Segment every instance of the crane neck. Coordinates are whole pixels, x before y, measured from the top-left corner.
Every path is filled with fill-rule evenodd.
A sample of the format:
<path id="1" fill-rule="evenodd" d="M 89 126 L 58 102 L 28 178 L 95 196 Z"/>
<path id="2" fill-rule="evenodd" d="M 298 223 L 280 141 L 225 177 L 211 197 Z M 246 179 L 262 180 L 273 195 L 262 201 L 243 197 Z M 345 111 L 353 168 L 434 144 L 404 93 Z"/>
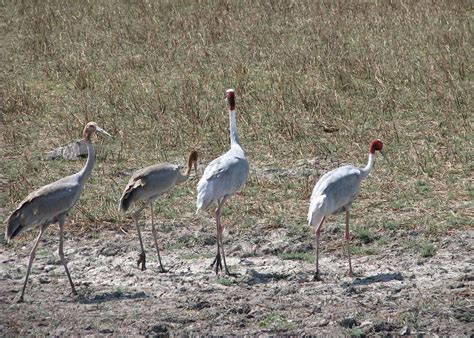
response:
<path id="1" fill-rule="evenodd" d="M 93 145 L 90 139 L 91 138 L 84 138 L 85 142 L 87 146 L 88 154 L 87 162 L 86 163 L 80 172 L 80 175 L 81 179 L 86 180 L 90 175 L 96 161 L 96 153 Z"/>
<path id="2" fill-rule="evenodd" d="M 361 170 L 362 175 L 362 179 L 366 178 L 369 175 L 373 168 L 375 161 L 375 153 L 369 153 L 368 161 L 367 165 L 363 168 Z"/>
<path id="3" fill-rule="evenodd" d="M 176 182 L 176 184 L 180 184 L 188 180 L 192 168 L 192 164 L 190 163 L 189 162 L 188 167 L 184 175 L 179 171 L 178 172 L 178 176 Z"/>
<path id="4" fill-rule="evenodd" d="M 239 145 L 240 147 L 240 141 L 237 128 L 236 115 L 236 113 L 235 108 L 229 110 L 230 130 L 230 134 L 231 146 L 235 144 Z"/>

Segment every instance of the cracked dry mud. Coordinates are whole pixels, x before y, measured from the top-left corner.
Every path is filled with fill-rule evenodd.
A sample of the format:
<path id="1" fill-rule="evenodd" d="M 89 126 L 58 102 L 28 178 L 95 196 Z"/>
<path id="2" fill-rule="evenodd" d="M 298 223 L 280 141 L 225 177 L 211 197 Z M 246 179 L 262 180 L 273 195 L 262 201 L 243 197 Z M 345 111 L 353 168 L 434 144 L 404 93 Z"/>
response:
<path id="1" fill-rule="evenodd" d="M 354 270 L 360 277 L 347 277 L 347 260 L 340 247 L 332 251 L 326 248 L 329 242 L 343 242 L 340 234 L 327 233 L 323 240 L 321 266 L 323 282 L 312 281 L 313 264 L 305 261 L 282 260 L 278 254 L 304 248 L 312 250 L 311 237 L 296 241 L 284 240 L 284 229 L 269 231 L 265 234 L 243 234 L 234 228 L 224 233 L 230 269 L 241 274 L 236 278 L 219 278 L 208 267 L 216 250 L 211 224 L 200 229 L 191 229 L 179 224 L 172 233 L 159 233 L 165 244 L 163 258 L 165 267 L 172 269 L 169 273 L 159 273 L 149 225 L 143 227 L 147 251 L 147 270 L 142 271 L 136 266 L 139 244 L 132 226 L 127 229 L 128 233 L 108 230 L 81 238 L 67 232 L 65 246 L 69 264 L 79 295 L 73 297 L 63 269 L 57 256 L 57 227 L 52 225 L 40 244 L 23 303 L 14 303 L 22 285 L 31 243 L 26 241 L 0 245 L 0 335 L 49 334 L 102 334 L 106 335 L 135 334 L 165 335 L 198 333 L 219 335 L 226 334 L 407 334 L 425 333 L 457 336 L 473 334 L 472 286 L 474 277 L 471 252 L 473 232 L 453 233 L 437 243 L 438 250 L 434 257 L 423 258 L 398 244 L 399 238 L 387 244 L 375 255 L 353 257 Z M 184 245 L 173 245 L 178 237 Z"/>

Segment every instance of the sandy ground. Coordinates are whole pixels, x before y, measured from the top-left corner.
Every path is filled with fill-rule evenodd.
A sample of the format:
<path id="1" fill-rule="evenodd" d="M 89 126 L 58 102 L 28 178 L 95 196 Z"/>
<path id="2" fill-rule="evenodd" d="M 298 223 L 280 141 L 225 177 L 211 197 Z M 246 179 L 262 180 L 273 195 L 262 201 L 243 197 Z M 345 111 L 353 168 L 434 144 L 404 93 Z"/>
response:
<path id="1" fill-rule="evenodd" d="M 199 229 L 190 229 L 178 224 L 173 232 L 159 234 L 166 245 L 162 254 L 164 264 L 172 270 L 167 273 L 159 273 L 149 224 L 145 225 L 143 233 L 147 249 L 147 270 L 142 271 L 136 267 L 139 245 L 132 225 L 124 232 L 107 230 L 84 238 L 66 234 L 65 251 L 79 295 L 73 297 L 57 253 L 57 227 L 52 225 L 40 244 L 23 303 L 17 304 L 15 300 L 22 286 L 31 243 L 21 240 L 8 245 L 0 244 L 0 335 L 51 334 L 102 334 L 106 335 L 133 334 L 171 335 L 180 334 L 326 334 L 407 334 L 474 335 L 472 295 L 474 275 L 471 252 L 474 233 L 453 233 L 439 242 L 435 257 L 423 258 L 398 244 L 401 239 L 389 243 L 375 255 L 353 257 L 354 270 L 360 277 L 347 277 L 347 260 L 340 247 L 328 249 L 329 243 L 342 243 L 342 233 L 326 233 L 322 242 L 322 282 L 312 281 L 313 264 L 306 261 L 282 260 L 278 255 L 284 252 L 312 250 L 311 238 L 288 242 L 282 231 L 244 235 L 236 229 L 225 232 L 228 263 L 239 276 L 223 279 L 208 269 L 216 250 L 212 223 Z"/>

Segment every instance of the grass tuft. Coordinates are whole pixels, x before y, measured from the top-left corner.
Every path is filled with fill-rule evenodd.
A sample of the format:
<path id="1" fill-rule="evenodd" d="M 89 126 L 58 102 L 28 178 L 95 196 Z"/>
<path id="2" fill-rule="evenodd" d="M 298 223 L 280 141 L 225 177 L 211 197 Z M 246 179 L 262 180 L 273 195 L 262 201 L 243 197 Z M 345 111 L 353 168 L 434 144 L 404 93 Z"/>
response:
<path id="1" fill-rule="evenodd" d="M 351 246 L 350 249 L 352 254 L 357 255 L 363 256 L 370 255 L 374 255 L 378 253 L 378 251 L 377 249 L 373 247 L 359 246 Z"/>
<path id="2" fill-rule="evenodd" d="M 231 286 L 237 283 L 235 279 L 224 277 L 219 277 L 217 280 L 218 283 L 224 286 Z"/>
<path id="3" fill-rule="evenodd" d="M 435 256 L 436 251 L 436 247 L 431 243 L 425 243 L 420 247 L 420 251 L 419 251 L 421 256 L 426 258 Z"/>
<path id="4" fill-rule="evenodd" d="M 290 330 L 295 326 L 283 316 L 279 314 L 275 313 L 273 313 L 268 315 L 258 323 L 261 328 L 270 329 L 273 331 L 278 331 L 282 332 Z"/>
<path id="5" fill-rule="evenodd" d="M 365 244 L 367 244 L 373 242 L 375 238 L 375 235 L 371 229 L 359 227 L 354 230 L 358 238 Z"/>

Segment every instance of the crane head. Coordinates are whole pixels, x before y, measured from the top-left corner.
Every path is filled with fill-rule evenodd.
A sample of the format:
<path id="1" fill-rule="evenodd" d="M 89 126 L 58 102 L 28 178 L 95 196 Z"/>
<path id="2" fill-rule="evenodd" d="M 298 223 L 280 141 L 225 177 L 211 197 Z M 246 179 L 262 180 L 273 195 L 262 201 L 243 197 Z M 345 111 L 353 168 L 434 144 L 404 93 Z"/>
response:
<path id="1" fill-rule="evenodd" d="M 390 164 L 390 162 L 384 153 L 382 149 L 383 149 L 383 144 L 381 140 L 377 139 L 376 139 L 372 141 L 370 145 L 370 152 L 371 154 L 375 154 L 375 151 L 379 151 L 388 164 Z"/>
<path id="2" fill-rule="evenodd" d="M 373 154 L 376 152 L 374 151 L 378 151 L 382 152 L 383 146 L 382 140 L 376 139 L 371 142 L 369 150 L 370 153 Z"/>
<path id="3" fill-rule="evenodd" d="M 95 132 L 98 132 L 109 137 L 113 137 L 111 135 L 97 125 L 97 123 L 93 122 L 88 122 L 84 129 L 83 135 L 84 139 L 90 140 L 91 135 Z"/>
<path id="4" fill-rule="evenodd" d="M 196 171 L 197 171 L 198 156 L 198 152 L 196 150 L 192 150 L 189 155 L 188 160 L 188 168 L 191 168 L 193 165 Z"/>
<path id="5" fill-rule="evenodd" d="M 233 89 L 228 89 L 227 91 L 226 89 L 225 99 L 229 105 L 229 109 L 231 110 L 235 110 L 235 90 Z"/>
<path id="6" fill-rule="evenodd" d="M 199 153 L 195 150 L 192 150 L 189 155 L 188 158 L 188 163 L 186 175 L 189 176 L 192 169 L 192 167 L 194 167 L 196 175 L 197 175 L 198 154 Z"/>

